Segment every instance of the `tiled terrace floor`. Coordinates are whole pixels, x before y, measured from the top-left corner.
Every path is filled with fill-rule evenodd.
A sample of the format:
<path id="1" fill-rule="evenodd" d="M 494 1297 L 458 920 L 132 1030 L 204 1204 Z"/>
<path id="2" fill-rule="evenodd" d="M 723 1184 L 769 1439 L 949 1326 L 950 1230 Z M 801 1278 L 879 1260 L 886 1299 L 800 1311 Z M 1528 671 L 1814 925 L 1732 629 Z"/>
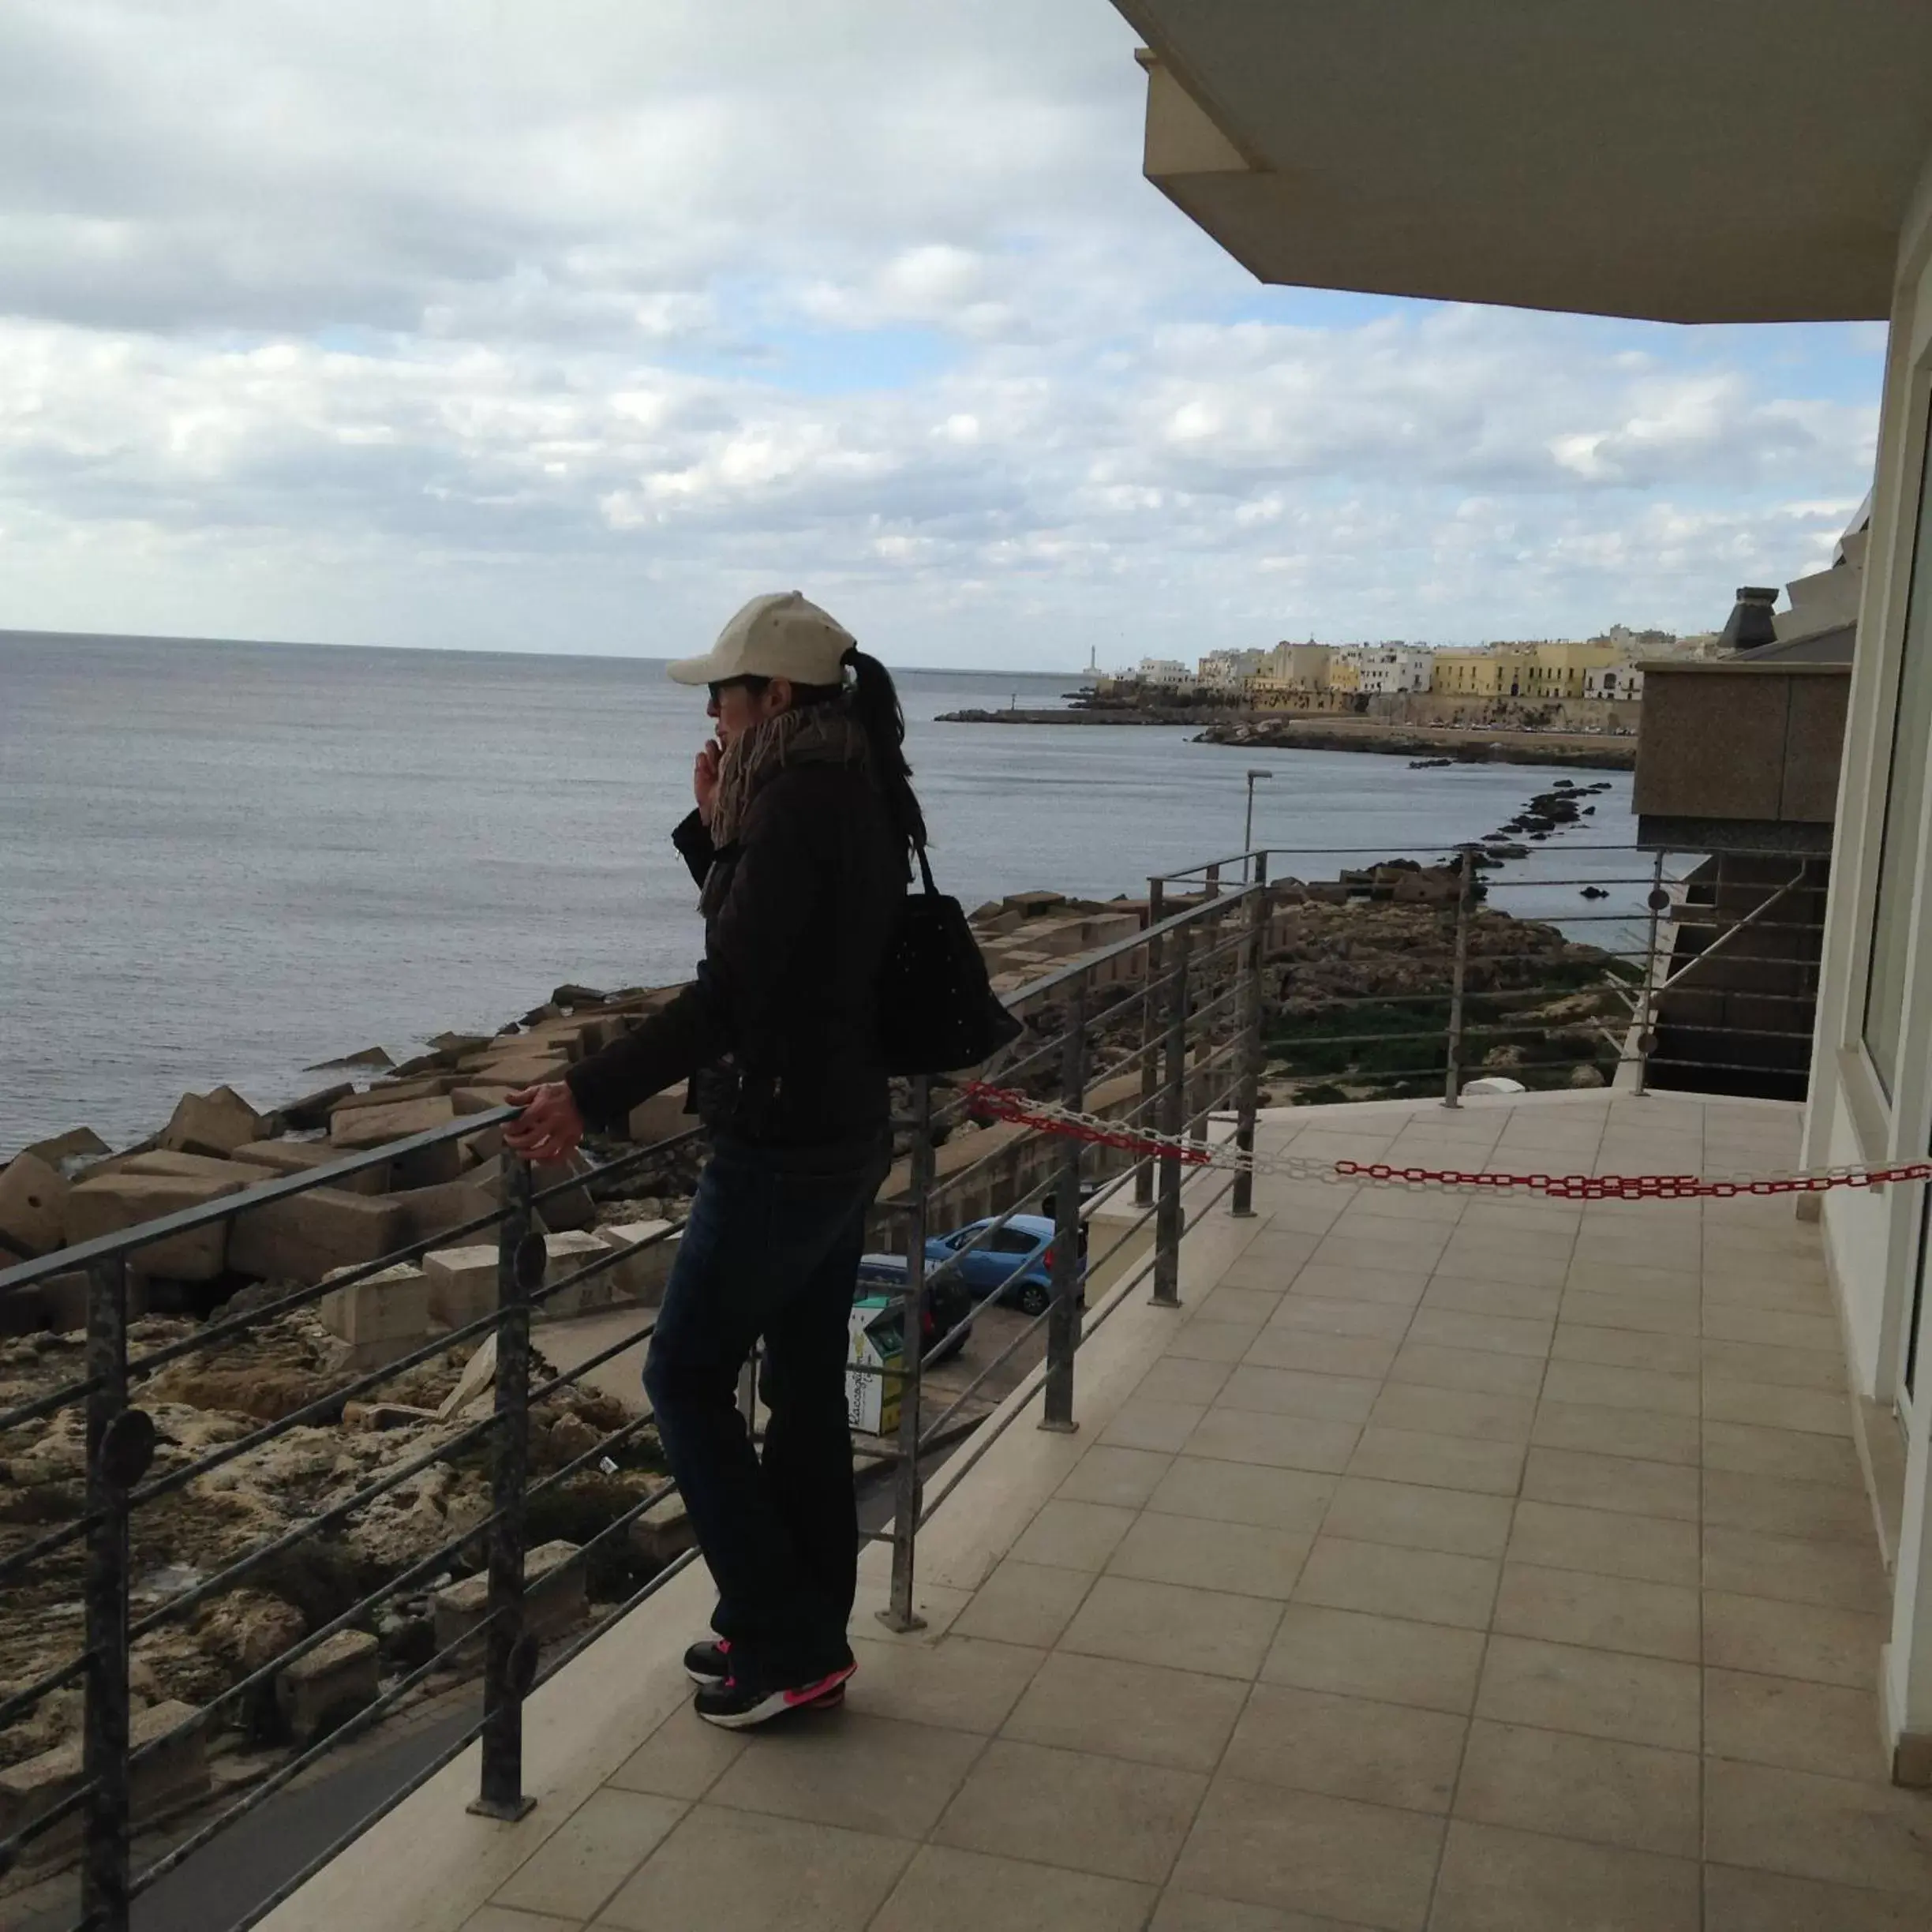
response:
<path id="1" fill-rule="evenodd" d="M 530 1860 L 467 1932 L 1310 1932 L 1348 1926 L 1436 1932 L 1923 1932 L 1932 1922 L 1932 1802 L 1884 1782 L 1874 1692 L 1886 1601 L 1815 1235 L 1783 1201 L 1574 1207 L 1279 1183 L 1263 1187 L 1251 1241 L 1115 1413 L 978 1589 L 952 1593 L 921 1639 L 854 1627 L 861 1668 L 846 1713 L 746 1741 L 710 1732 L 680 1709 Z M 1601 1172 L 1768 1166 L 1795 1157 L 1795 1114 L 1738 1103 L 1582 1097 L 1556 1105 L 1303 1115 L 1271 1125 L 1264 1146 Z"/>

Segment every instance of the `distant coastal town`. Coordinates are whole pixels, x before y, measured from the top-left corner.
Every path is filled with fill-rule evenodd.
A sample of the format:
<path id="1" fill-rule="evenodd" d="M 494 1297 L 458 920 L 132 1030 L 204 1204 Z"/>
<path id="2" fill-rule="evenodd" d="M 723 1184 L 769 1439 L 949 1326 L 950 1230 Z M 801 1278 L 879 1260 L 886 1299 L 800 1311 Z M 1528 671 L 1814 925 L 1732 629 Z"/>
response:
<path id="1" fill-rule="evenodd" d="M 1627 734 L 1636 732 L 1646 661 L 1709 659 L 1727 653 L 1724 632 L 1687 636 L 1619 624 L 1591 638 L 1496 642 L 1474 647 L 1440 647 L 1404 640 L 1333 644 L 1282 640 L 1269 648 L 1216 650 L 1189 665 L 1180 658 L 1145 657 L 1129 671 L 1093 673 L 1086 702 L 1095 708 L 1237 708 L 1245 711 L 1367 716 L 1413 725 L 1485 725 Z"/>

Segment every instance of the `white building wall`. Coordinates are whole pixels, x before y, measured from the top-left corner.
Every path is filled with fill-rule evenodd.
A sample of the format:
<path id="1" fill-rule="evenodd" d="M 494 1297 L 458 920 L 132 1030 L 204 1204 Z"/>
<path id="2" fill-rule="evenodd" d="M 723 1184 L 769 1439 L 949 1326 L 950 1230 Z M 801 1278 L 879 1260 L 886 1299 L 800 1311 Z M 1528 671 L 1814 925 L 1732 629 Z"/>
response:
<path id="1" fill-rule="evenodd" d="M 1889 340 L 1871 526 L 1850 695 L 1822 962 L 1806 1150 L 1809 1164 L 1923 1160 L 1932 1144 L 1932 867 L 1920 863 L 1900 904 L 1886 904 L 1885 919 L 1906 921 L 1901 1024 L 1888 1089 L 1866 1043 L 1866 1002 L 1889 789 L 1894 773 L 1893 727 L 1915 557 L 1922 597 L 1932 595 L 1932 532 L 1921 535 L 1919 506 L 1932 387 L 1932 159 L 1929 154 L 1901 238 L 1899 279 Z M 1823 1235 L 1855 1388 L 1867 1400 L 1866 1432 L 1894 1430 L 1893 1407 L 1904 1423 L 1904 1481 L 1896 1555 L 1891 1638 L 1881 1668 L 1881 1698 L 1898 1774 L 1932 1781 L 1932 1292 L 1918 1307 L 1919 1369 L 1910 1399 L 1902 1384 L 1911 1310 L 1922 1264 L 1919 1249 L 1925 1186 L 1836 1190 L 1823 1196 Z M 1917 745 L 1902 749 L 1893 826 L 1918 829 L 1921 855 L 1932 852 L 1932 758 Z M 1932 613 L 1921 612 L 1913 628 L 1923 649 Z"/>

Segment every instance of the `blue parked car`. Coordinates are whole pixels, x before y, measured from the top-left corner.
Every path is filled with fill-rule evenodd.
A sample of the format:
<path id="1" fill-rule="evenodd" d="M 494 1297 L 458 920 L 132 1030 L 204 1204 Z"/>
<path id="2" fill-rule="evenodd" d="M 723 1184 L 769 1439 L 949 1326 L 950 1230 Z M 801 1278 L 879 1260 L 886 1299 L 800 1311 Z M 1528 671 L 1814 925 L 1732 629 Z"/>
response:
<path id="1" fill-rule="evenodd" d="M 960 1256 L 954 1273 L 979 1301 L 994 1296 L 1032 1316 L 1046 1309 L 1052 1294 L 1052 1248 L 1057 1230 L 1053 1219 L 1017 1214 L 975 1246 L 968 1246 L 982 1230 L 992 1227 L 998 1217 L 988 1217 L 950 1234 L 929 1238 L 927 1245 L 929 1266 Z M 1083 1222 L 1080 1239 L 1080 1276 L 1084 1279 L 1088 1232 Z"/>

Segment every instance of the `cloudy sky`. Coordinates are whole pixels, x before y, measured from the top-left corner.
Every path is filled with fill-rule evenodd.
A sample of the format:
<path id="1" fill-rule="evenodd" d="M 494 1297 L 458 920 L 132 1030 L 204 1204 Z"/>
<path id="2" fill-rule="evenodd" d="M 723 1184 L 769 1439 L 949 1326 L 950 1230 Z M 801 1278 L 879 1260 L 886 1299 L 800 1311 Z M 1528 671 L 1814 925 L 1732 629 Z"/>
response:
<path id="1" fill-rule="evenodd" d="M 897 663 L 1060 668 L 1279 638 L 1584 635 L 1616 620 L 1692 631 L 1720 623 L 1738 582 L 1780 582 L 1822 563 L 1868 481 L 1883 342 L 1877 326 L 1695 330 L 1260 288 L 1139 177 L 1142 85 L 1130 31 L 1098 0 L 9 0 L 0 11 L 0 627 L 659 655 L 699 646 L 745 595 L 798 585 Z"/>

